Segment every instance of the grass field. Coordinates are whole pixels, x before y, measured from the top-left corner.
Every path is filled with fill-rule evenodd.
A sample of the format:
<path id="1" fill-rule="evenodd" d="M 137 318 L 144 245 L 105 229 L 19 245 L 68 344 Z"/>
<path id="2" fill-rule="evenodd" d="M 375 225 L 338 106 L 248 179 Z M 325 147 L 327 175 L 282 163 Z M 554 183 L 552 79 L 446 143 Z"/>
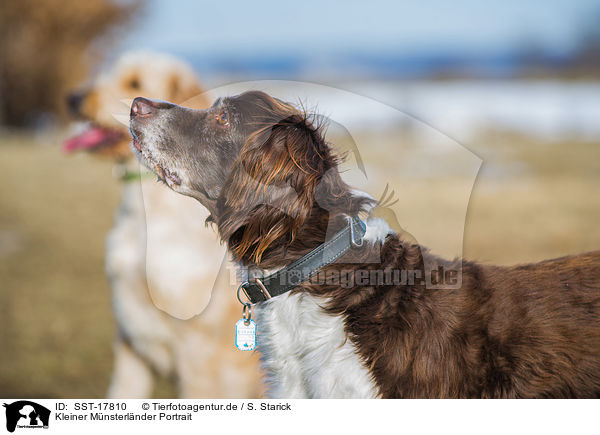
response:
<path id="1" fill-rule="evenodd" d="M 115 330 L 110 307 L 110 292 L 103 272 L 104 238 L 112 223 L 112 214 L 118 202 L 119 184 L 111 178 L 111 165 L 83 155 L 64 157 L 56 146 L 41 145 L 28 136 L 3 134 L 0 138 L 0 341 L 0 397 L 102 397 L 106 390 L 112 363 L 111 340 Z M 600 143 L 574 142 L 547 143 L 505 134 L 490 134 L 471 148 L 484 162 L 470 200 L 464 235 L 464 253 L 467 258 L 507 264 L 531 261 L 600 248 L 600 232 L 597 228 L 600 216 Z M 452 256 L 452 247 L 445 243 L 444 226 L 439 224 L 449 216 L 460 216 L 461 207 L 448 200 L 462 180 L 457 176 L 443 174 L 421 183 L 420 191 L 407 194 L 396 188 L 400 200 L 396 213 L 413 223 L 409 230 L 424 235 L 435 244 L 434 250 Z M 397 170 L 386 161 L 386 153 L 375 154 L 369 164 L 378 169 L 381 177 L 393 181 Z M 447 214 L 427 213 L 427 201 L 445 201 Z M 157 397 L 173 395 L 173 389 L 163 381 L 156 393 Z"/>

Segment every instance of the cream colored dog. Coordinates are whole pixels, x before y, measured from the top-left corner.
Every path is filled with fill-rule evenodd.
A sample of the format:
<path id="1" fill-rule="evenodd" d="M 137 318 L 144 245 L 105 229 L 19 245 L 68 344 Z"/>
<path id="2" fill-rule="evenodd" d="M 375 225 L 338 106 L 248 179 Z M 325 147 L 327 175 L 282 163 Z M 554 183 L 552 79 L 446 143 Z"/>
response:
<path id="1" fill-rule="evenodd" d="M 226 254 L 213 230 L 204 225 L 208 212 L 191 199 L 176 194 L 140 170 L 130 150 L 130 139 L 127 129 L 130 100 L 138 96 L 176 101 L 190 107 L 202 108 L 209 105 L 191 68 L 179 60 L 163 54 L 136 52 L 123 55 L 110 70 L 102 74 L 85 91 L 69 95 L 68 103 L 73 113 L 89 121 L 86 131 L 64 142 L 65 151 L 85 150 L 115 159 L 117 176 L 122 179 L 122 200 L 115 216 L 115 224 L 108 236 L 106 251 L 106 270 L 112 289 L 114 314 L 119 328 L 115 343 L 115 365 L 108 394 L 112 398 L 142 398 L 151 396 L 154 375 L 175 376 L 180 397 L 211 397 L 238 398 L 257 397 L 262 393 L 257 356 L 236 350 L 233 341 L 233 328 L 241 313 L 241 307 L 235 297 L 235 288 L 231 287 L 227 267 L 220 269 Z"/>

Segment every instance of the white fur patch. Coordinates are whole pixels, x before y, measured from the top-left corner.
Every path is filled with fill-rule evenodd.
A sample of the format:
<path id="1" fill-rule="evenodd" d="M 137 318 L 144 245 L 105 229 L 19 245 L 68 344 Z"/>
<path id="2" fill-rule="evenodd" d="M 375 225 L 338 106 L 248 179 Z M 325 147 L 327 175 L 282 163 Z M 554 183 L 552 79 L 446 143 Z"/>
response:
<path id="1" fill-rule="evenodd" d="M 274 398 L 374 398 L 378 396 L 378 389 L 372 378 L 370 373 L 361 360 L 352 342 L 347 339 L 342 317 L 327 314 L 322 307 L 327 303 L 327 299 L 319 299 L 306 293 L 294 294 L 286 293 L 256 306 L 256 319 L 258 327 L 258 349 L 263 355 L 262 361 L 270 389 L 270 396 Z M 382 218 L 371 218 L 366 221 L 367 229 L 364 239 L 371 243 L 384 240 L 393 231 Z"/>
<path id="2" fill-rule="evenodd" d="M 318 299 L 308 294 L 294 294 L 286 293 L 257 306 L 256 313 L 258 328 L 258 349 L 263 355 L 263 366 L 267 374 L 267 379 L 270 389 L 270 397 L 277 398 L 376 398 L 377 388 L 372 380 L 369 372 L 360 359 L 353 344 L 346 338 L 342 318 L 328 314 L 320 307 L 327 301 Z"/>
<path id="3" fill-rule="evenodd" d="M 383 218 L 371 218 L 366 221 L 367 229 L 364 238 L 367 241 L 373 243 L 377 241 L 381 241 L 385 240 L 386 236 L 394 233 L 394 232 Z"/>

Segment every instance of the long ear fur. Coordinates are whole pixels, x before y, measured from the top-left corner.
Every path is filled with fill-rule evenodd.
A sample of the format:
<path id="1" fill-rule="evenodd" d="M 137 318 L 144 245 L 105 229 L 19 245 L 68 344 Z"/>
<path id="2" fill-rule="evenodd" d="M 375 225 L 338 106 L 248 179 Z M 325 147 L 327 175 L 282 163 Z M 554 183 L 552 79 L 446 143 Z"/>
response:
<path id="1" fill-rule="evenodd" d="M 256 94 L 254 99 L 257 103 L 252 106 L 257 112 L 256 130 L 249 136 L 240 153 L 221 192 L 215 218 L 221 235 L 238 261 L 259 264 L 267 252 L 280 259 L 309 250 L 325 240 L 330 222 L 334 228 L 345 224 L 345 216 L 356 214 L 367 206 L 370 200 L 363 196 L 354 196 L 341 178 L 338 171 L 338 158 L 322 136 L 323 124 L 316 125 L 302 112 L 287 104 L 263 94 Z"/>
<path id="2" fill-rule="evenodd" d="M 281 239 L 287 244 L 294 242 L 298 230 L 306 221 L 313 207 L 316 190 L 323 175 L 337 164 L 318 127 L 313 126 L 302 112 L 294 112 L 275 124 L 261 128 L 247 140 L 223 190 L 220 206 L 219 228 L 223 237 L 230 242 L 230 247 L 238 259 L 246 258 L 253 262 L 259 263 L 264 252 L 277 240 Z"/>

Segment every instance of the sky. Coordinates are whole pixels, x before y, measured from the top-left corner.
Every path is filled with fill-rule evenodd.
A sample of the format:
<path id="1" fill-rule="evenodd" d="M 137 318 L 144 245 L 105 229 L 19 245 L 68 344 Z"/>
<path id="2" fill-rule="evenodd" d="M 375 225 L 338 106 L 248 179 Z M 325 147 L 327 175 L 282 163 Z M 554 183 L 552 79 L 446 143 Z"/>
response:
<path id="1" fill-rule="evenodd" d="M 428 0 L 394 1 L 387 0 L 330 2 L 323 0 L 307 0 L 289 2 L 272 0 L 235 1 L 149 0 L 145 13 L 135 19 L 131 31 L 120 44 L 120 49 L 147 48 L 178 53 L 215 54 L 247 54 L 293 50 L 306 53 L 325 54 L 333 52 L 356 51 L 383 53 L 392 50 L 397 53 L 416 53 L 424 51 L 445 51 L 473 54 L 510 51 L 529 45 L 560 53 L 568 50 L 577 42 L 582 27 L 591 25 L 593 19 L 600 22 L 600 0 L 509 0 L 495 1 L 473 0 Z"/>

